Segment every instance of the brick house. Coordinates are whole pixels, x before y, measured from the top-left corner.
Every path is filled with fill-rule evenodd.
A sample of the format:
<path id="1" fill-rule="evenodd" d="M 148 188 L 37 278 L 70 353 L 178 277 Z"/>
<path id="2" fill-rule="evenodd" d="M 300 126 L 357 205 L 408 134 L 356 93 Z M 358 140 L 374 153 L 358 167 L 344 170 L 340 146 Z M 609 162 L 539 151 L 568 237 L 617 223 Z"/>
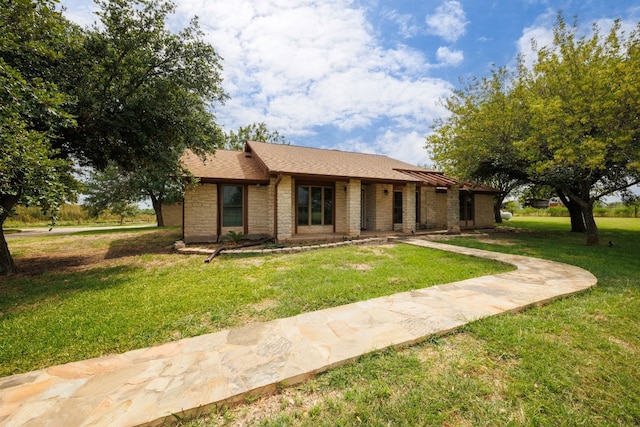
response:
<path id="1" fill-rule="evenodd" d="M 199 180 L 197 187 L 185 193 L 182 204 L 162 208 L 164 214 L 171 218 L 170 222 L 183 227 L 183 238 L 186 243 L 216 241 L 230 231 L 241 232 L 250 237 L 273 236 L 282 241 L 307 235 L 329 235 L 354 237 L 381 232 L 407 233 L 440 229 L 458 233 L 461 229 L 493 227 L 493 189 L 464 185 L 439 172 L 414 166 L 385 156 L 248 141 L 243 151 L 218 150 L 204 162 L 192 153 L 184 154 L 183 163 Z"/>

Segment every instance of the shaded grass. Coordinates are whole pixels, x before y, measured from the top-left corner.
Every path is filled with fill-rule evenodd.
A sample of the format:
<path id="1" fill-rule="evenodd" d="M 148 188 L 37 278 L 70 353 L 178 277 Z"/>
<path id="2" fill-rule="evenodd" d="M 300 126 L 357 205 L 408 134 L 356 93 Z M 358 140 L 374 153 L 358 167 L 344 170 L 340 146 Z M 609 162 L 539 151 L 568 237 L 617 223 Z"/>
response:
<path id="1" fill-rule="evenodd" d="M 196 426 L 231 425 L 290 426 L 421 425 L 473 426 L 477 425 L 578 426 L 640 426 L 640 377 L 638 369 L 640 354 L 640 219 L 598 218 L 604 242 L 612 240 L 615 246 L 586 247 L 583 236 L 568 232 L 568 218 L 517 218 L 505 225 L 522 230 L 518 233 L 504 229 L 485 239 L 453 239 L 451 243 L 503 252 L 537 256 L 581 266 L 598 276 L 598 286 L 580 294 L 519 313 L 492 317 L 471 323 L 455 333 L 404 349 L 383 351 L 362 357 L 358 361 L 327 372 L 305 384 L 254 404 L 232 410 L 222 410 L 184 424 Z"/>
<path id="2" fill-rule="evenodd" d="M 263 321 L 389 294 L 512 269 L 504 264 L 404 245 L 358 246 L 319 250 L 288 255 L 252 256 L 245 255 L 223 256 L 208 264 L 203 264 L 203 257 L 162 253 L 175 238 L 175 230 L 147 230 L 55 237 L 31 238 L 12 242 L 21 265 L 28 266 L 36 260 L 47 259 L 40 272 L 24 269 L 25 273 L 1 278 L 0 289 L 0 375 L 4 376 L 109 353 L 116 353 L 257 321 Z"/>

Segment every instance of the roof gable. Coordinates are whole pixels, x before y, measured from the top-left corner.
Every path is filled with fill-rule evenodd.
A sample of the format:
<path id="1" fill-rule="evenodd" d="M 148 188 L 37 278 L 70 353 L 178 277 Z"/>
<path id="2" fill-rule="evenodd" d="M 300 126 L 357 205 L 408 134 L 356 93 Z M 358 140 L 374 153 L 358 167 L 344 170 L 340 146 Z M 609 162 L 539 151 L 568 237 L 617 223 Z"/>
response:
<path id="1" fill-rule="evenodd" d="M 265 183 L 269 181 L 269 173 L 248 153 L 240 151 L 223 150 L 219 149 L 215 153 L 207 155 L 204 161 L 198 156 L 190 151 L 185 152 L 181 160 L 183 164 L 194 176 L 199 178 L 204 181 L 208 179 L 216 180 L 239 181 L 247 181 L 251 183 Z"/>

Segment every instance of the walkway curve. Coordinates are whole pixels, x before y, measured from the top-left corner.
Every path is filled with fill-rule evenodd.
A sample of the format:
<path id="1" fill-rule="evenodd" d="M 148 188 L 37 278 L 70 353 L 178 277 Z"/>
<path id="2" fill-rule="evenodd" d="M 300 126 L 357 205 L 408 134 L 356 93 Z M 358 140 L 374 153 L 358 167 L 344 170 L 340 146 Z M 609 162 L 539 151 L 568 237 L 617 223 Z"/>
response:
<path id="1" fill-rule="evenodd" d="M 206 411 L 206 406 L 243 401 L 248 394 L 268 393 L 284 382 L 289 385 L 303 381 L 317 373 L 339 365 L 377 349 L 412 344 L 434 335 L 443 334 L 479 318 L 522 309 L 581 291 L 595 285 L 597 280 L 591 273 L 577 267 L 545 260 L 460 247 L 413 238 L 401 240 L 409 244 L 506 262 L 518 266 L 516 271 L 472 279 L 401 293 L 291 317 L 195 337 L 129 352 L 55 366 L 37 371 L 0 378 L 0 426 L 113 426 L 161 425 L 175 421 L 171 414 L 187 415 Z"/>

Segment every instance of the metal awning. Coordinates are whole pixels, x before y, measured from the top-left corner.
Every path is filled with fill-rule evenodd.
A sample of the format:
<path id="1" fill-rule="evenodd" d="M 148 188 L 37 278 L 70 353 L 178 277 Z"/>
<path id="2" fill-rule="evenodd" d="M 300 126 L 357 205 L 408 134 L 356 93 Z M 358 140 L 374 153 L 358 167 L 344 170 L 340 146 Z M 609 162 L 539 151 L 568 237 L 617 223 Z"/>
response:
<path id="1" fill-rule="evenodd" d="M 437 187 L 449 187 L 459 185 L 458 181 L 452 178 L 447 177 L 441 172 L 436 171 L 403 169 L 393 169 L 400 172 L 426 184 Z"/>

